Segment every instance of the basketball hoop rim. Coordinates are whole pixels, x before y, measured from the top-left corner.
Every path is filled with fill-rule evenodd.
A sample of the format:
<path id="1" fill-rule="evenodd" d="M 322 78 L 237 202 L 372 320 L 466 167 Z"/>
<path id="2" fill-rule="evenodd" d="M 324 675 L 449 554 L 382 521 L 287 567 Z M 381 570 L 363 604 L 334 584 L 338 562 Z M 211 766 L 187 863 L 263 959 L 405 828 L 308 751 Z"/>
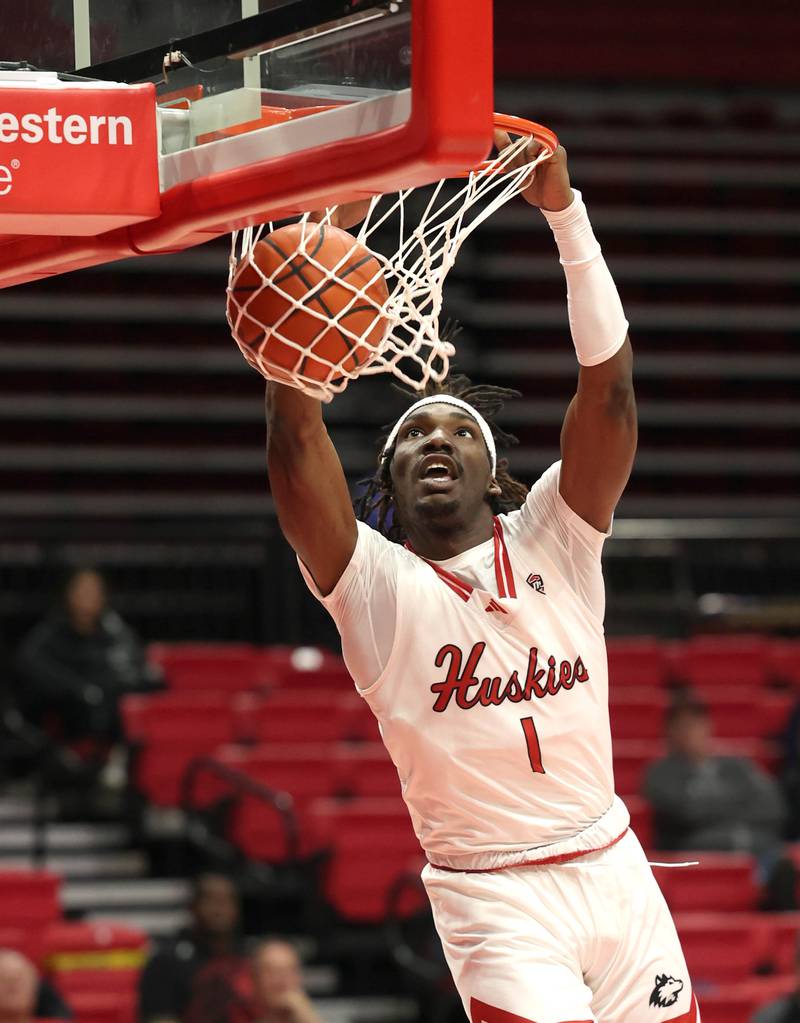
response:
<path id="1" fill-rule="evenodd" d="M 559 146 L 558 136 L 549 128 L 537 122 L 522 117 L 495 112 L 493 116 L 493 129 L 504 131 L 517 136 L 526 136 L 537 141 L 543 147 L 544 153 L 537 154 L 537 161 L 550 158 Z M 262 123 L 270 124 L 336 109 L 339 104 L 332 104 L 292 110 L 279 107 L 263 106 Z M 456 176 L 465 177 L 472 173 L 494 173 L 498 171 L 497 158 L 488 158 L 473 168 Z"/>
<path id="2" fill-rule="evenodd" d="M 558 147 L 559 143 L 557 135 L 550 129 L 539 123 L 513 115 L 509 115 L 496 112 L 493 116 L 493 124 L 496 129 L 522 136 L 528 136 L 536 141 L 548 152 L 548 156 L 552 155 Z M 483 167 L 494 162 L 489 160 L 479 166 Z"/>

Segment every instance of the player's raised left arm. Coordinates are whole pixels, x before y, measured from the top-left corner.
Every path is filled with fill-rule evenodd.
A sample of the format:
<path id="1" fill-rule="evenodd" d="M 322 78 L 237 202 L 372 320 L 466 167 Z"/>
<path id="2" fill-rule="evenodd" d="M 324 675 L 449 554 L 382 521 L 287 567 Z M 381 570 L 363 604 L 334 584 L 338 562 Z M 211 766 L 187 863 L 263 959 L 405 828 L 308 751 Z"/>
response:
<path id="1" fill-rule="evenodd" d="M 552 158 L 538 166 L 532 183 L 522 192 L 524 198 L 543 212 L 554 233 L 567 282 L 569 321 L 580 367 L 577 393 L 568 407 L 561 434 L 562 465 L 560 479 L 560 493 L 572 510 L 598 530 L 607 531 L 613 511 L 629 478 L 637 443 L 637 420 L 632 378 L 632 354 L 626 320 L 618 293 L 593 232 L 580 192 L 571 188 L 565 150 L 560 146 Z"/>

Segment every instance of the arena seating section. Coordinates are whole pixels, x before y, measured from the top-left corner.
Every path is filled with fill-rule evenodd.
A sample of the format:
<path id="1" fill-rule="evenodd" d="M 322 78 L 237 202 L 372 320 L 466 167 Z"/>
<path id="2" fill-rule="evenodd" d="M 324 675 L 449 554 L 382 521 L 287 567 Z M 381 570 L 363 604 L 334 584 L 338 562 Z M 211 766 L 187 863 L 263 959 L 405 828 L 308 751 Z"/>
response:
<path id="1" fill-rule="evenodd" d="M 108 922 L 64 921 L 59 897 L 60 877 L 44 871 L 2 870 L 0 876 L 0 948 L 11 948 L 22 952 L 51 980 L 69 1003 L 77 1023 L 134 1023 L 136 1010 L 136 986 L 139 973 L 146 957 L 149 940 L 147 934 L 133 928 Z"/>

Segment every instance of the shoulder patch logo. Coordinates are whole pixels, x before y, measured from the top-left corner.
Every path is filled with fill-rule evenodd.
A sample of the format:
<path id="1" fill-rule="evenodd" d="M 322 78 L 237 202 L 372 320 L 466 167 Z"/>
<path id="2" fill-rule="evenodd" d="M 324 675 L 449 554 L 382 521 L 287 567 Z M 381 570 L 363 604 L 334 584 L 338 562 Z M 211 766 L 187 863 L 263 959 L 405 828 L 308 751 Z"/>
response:
<path id="1" fill-rule="evenodd" d="M 543 580 L 540 574 L 530 573 L 526 580 L 529 586 L 538 592 L 546 595 Z"/>
<path id="2" fill-rule="evenodd" d="M 680 994 L 684 987 L 683 981 L 664 974 L 656 976 L 654 989 L 650 996 L 649 1003 L 650 1007 L 657 1007 L 661 1008 L 673 1006 L 677 1001 Z"/>

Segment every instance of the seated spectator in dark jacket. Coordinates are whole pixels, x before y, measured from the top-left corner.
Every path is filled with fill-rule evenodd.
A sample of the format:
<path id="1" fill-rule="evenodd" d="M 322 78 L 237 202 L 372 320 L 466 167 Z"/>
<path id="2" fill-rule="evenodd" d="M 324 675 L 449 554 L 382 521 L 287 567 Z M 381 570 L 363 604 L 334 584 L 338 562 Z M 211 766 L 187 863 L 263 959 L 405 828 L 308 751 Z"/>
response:
<path id="1" fill-rule="evenodd" d="M 146 663 L 143 649 L 133 630 L 108 606 L 106 586 L 102 576 L 92 569 L 80 569 L 71 574 L 64 588 L 62 606 L 33 629 L 20 646 L 17 663 L 22 687 L 21 702 L 32 719 L 41 723 L 55 723 L 58 735 L 67 740 L 94 739 L 112 743 L 121 737 L 119 700 L 127 693 L 158 688 L 158 678 Z"/>
<path id="2" fill-rule="evenodd" d="M 707 709 L 698 701 L 676 703 L 669 713 L 667 726 L 668 756 L 650 765 L 644 781 L 644 794 L 654 809 L 655 841 L 658 848 L 666 850 L 703 850 L 738 851 L 752 854 L 757 860 L 757 881 L 764 886 L 761 908 L 778 911 L 796 909 L 795 883 L 796 875 L 791 860 L 783 856 L 782 837 L 786 814 L 786 806 L 778 782 L 745 757 L 716 755 L 712 751 L 711 726 Z"/>
<path id="3" fill-rule="evenodd" d="M 650 766 L 644 782 L 644 793 L 654 810 L 657 848 L 668 850 L 684 849 L 745 851 L 758 856 L 770 853 L 780 846 L 786 810 L 778 783 L 745 757 L 714 755 L 711 746 L 711 726 L 706 708 L 698 702 L 685 702 L 670 709 L 667 727 L 668 755 Z"/>
<path id="4" fill-rule="evenodd" d="M 300 961 L 296 950 L 287 942 L 276 939 L 271 939 L 261 943 L 252 954 L 251 965 L 253 996 L 253 1018 L 256 1023 L 321 1023 L 320 1018 L 304 989 Z"/>
<path id="5" fill-rule="evenodd" d="M 795 955 L 795 974 L 797 981 L 797 987 L 793 993 L 785 997 L 776 1000 L 764 1006 L 753 1015 L 751 1023 L 800 1023 L 800 943 L 798 943 Z"/>
<path id="6" fill-rule="evenodd" d="M 238 894 L 231 880 L 221 874 L 205 873 L 195 880 L 191 909 L 193 920 L 192 925 L 164 944 L 147 962 L 139 982 L 139 1018 L 142 1023 L 227 1023 L 232 1003 L 237 1000 L 236 981 L 247 966 L 239 934 L 240 910 Z"/>

